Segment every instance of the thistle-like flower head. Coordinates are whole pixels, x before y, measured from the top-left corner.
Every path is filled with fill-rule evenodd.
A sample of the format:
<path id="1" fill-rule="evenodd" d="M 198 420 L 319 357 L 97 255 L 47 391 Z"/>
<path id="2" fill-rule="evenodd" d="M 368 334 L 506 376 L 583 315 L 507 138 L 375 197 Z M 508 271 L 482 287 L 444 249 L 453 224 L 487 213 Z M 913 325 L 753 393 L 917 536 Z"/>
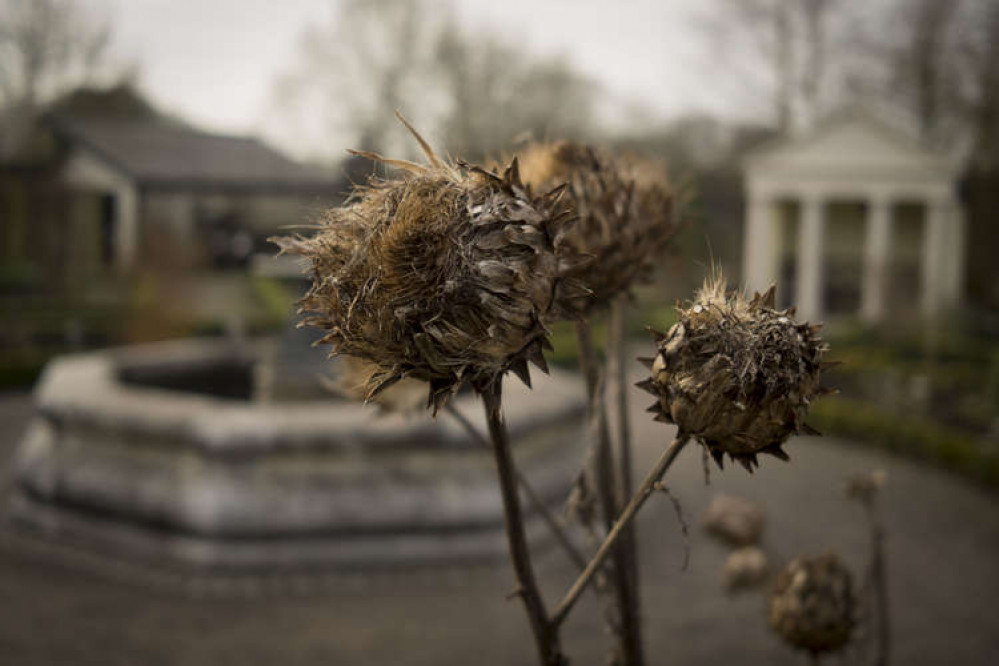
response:
<path id="1" fill-rule="evenodd" d="M 855 607 L 851 575 L 835 554 L 827 553 L 814 557 L 803 556 L 792 560 L 778 575 L 775 587 L 768 600 L 768 617 L 771 627 L 791 646 L 808 651 L 815 655 L 839 650 L 848 643 L 855 623 L 854 611 Z"/>
<path id="2" fill-rule="evenodd" d="M 757 463 L 757 453 L 766 453 L 788 460 L 781 446 L 792 433 L 813 432 L 804 422 L 809 403 L 824 392 L 819 383 L 823 355 L 827 349 L 817 334 L 820 327 L 793 321 L 793 309 L 777 310 L 774 306 L 774 288 L 747 301 L 740 293 L 726 293 L 726 283 L 720 273 L 705 282 L 691 305 L 677 308 L 678 321 L 667 334 L 653 332 L 657 341 L 657 356 L 642 360 L 651 370 L 651 377 L 638 385 L 658 398 L 650 409 L 660 421 L 677 424 L 681 432 L 697 438 L 721 467 L 725 453 L 751 471 Z"/>
<path id="3" fill-rule="evenodd" d="M 632 285 L 649 278 L 666 245 L 677 229 L 674 211 L 674 196 L 664 169 L 652 161 L 634 156 L 616 156 L 588 145 L 564 142 L 531 144 L 518 153 L 523 181 L 539 192 L 565 182 L 568 192 L 565 202 L 580 219 L 567 234 L 567 241 L 582 255 L 592 257 L 591 261 L 578 265 L 573 273 L 594 293 L 588 304 L 591 309 L 605 305 L 616 295 L 629 290 Z"/>
<path id="4" fill-rule="evenodd" d="M 332 354 L 346 354 L 370 362 L 374 369 L 364 385 L 367 399 L 406 376 L 430 383 L 429 405 L 436 411 L 466 381 L 481 389 L 510 369 L 528 382 L 528 360 L 546 370 L 541 348 L 549 344 L 543 322 L 574 315 L 588 292 L 565 273 L 574 260 L 574 251 L 562 239 L 573 216 L 558 205 L 559 189 L 533 196 L 521 182 L 516 160 L 500 175 L 462 163 L 443 162 L 410 127 L 429 159 L 427 166 L 360 153 L 403 171 L 401 177 L 370 182 L 344 206 L 326 212 L 316 235 L 273 239 L 284 251 L 308 258 L 312 284 L 299 309 L 308 316 L 301 324 L 318 326 L 327 333 L 319 342 L 332 345 Z"/>

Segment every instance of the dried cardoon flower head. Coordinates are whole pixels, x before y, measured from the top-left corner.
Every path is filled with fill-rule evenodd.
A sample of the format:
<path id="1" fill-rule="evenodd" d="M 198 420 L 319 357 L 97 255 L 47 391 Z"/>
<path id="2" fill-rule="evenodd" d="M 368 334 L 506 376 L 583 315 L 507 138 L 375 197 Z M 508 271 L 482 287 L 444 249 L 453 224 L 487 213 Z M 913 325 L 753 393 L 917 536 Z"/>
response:
<path id="1" fill-rule="evenodd" d="M 778 575 L 775 587 L 768 601 L 768 616 L 771 627 L 790 645 L 810 652 L 814 655 L 838 650 L 848 643 L 854 624 L 854 600 L 851 575 L 835 554 L 826 553 L 815 557 L 799 557 L 788 564 Z"/>
<path id="2" fill-rule="evenodd" d="M 588 304 L 591 308 L 606 304 L 616 295 L 626 291 L 635 283 L 649 278 L 665 246 L 676 230 L 672 192 L 665 171 L 656 163 L 634 156 L 616 156 L 586 145 L 563 141 L 555 143 L 535 143 L 518 152 L 524 182 L 537 191 L 566 183 L 569 195 L 564 201 L 580 219 L 567 236 L 567 241 L 581 254 L 592 257 L 592 261 L 579 265 L 574 273 L 594 294 Z"/>
<path id="3" fill-rule="evenodd" d="M 357 153 L 399 169 L 404 174 L 396 179 L 373 180 L 342 207 L 327 211 L 315 236 L 274 239 L 283 251 L 308 258 L 313 284 L 300 303 L 300 311 L 309 315 L 301 324 L 318 326 L 327 333 L 318 343 L 332 345 L 331 353 L 355 356 L 372 363 L 375 369 L 364 383 L 368 400 L 401 378 L 410 377 L 430 383 L 429 404 L 436 410 L 466 381 L 481 389 L 510 369 L 528 382 L 528 360 L 545 370 L 542 348 L 549 344 L 543 322 L 576 314 L 569 309 L 587 291 L 575 280 L 562 276 L 575 258 L 571 247 L 561 240 L 573 216 L 558 205 L 559 189 L 534 196 L 521 183 L 516 159 L 501 176 L 467 164 L 443 162 L 401 116 L 422 147 L 430 163 L 425 166 L 368 153 Z"/>
<path id="4" fill-rule="evenodd" d="M 682 433 L 696 438 L 706 447 L 721 468 L 725 453 L 752 472 L 758 453 L 767 453 L 786 461 L 788 457 L 780 446 L 793 432 L 815 432 L 803 423 L 809 403 L 824 391 L 819 385 L 822 357 L 827 348 L 817 335 L 820 326 L 795 323 L 792 309 L 780 311 L 774 308 L 774 288 L 747 301 L 740 293 L 727 293 L 725 280 L 719 273 L 707 280 L 689 307 L 677 306 L 678 321 L 666 335 L 654 331 L 658 353 L 654 358 L 641 359 L 651 370 L 652 376 L 638 385 L 657 397 L 657 402 L 648 409 L 661 421 L 677 424 Z"/>

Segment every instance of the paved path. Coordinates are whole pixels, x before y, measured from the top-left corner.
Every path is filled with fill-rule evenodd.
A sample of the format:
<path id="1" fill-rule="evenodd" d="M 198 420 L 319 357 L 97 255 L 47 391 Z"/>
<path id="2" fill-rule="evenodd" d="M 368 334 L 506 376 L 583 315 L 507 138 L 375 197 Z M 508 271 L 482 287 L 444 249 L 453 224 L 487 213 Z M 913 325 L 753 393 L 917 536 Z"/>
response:
<path id="1" fill-rule="evenodd" d="M 999 664 L 999 497 L 932 468 L 832 439 L 806 439 L 790 442 L 791 464 L 768 459 L 752 477 L 739 468 L 712 473 L 710 486 L 704 485 L 699 452 L 690 447 L 667 478 L 692 527 L 690 570 L 681 573 L 682 540 L 672 508 L 665 499 L 654 499 L 640 517 L 640 541 L 647 650 L 650 664 L 804 664 L 808 661 L 782 647 L 765 626 L 762 594 L 728 597 L 719 586 L 719 570 L 728 550 L 705 536 L 696 521 L 715 492 L 737 493 L 764 505 L 768 513 L 764 547 L 776 559 L 835 547 L 858 572 L 866 559 L 867 540 L 861 509 L 841 498 L 844 476 L 881 467 L 890 479 L 883 496 L 894 629 L 895 664 Z M 300 595 L 198 598 L 168 584 L 155 587 L 131 584 L 76 566 L 5 537 L 0 542 L 0 663 L 20 666 L 253 665 L 520 665 L 534 663 L 527 627 L 517 603 L 503 600 L 513 580 L 506 565 L 331 577 L 319 588 Z M 564 647 L 578 665 L 603 664 L 605 641 L 596 604 L 588 597 L 565 627 Z M 30 403 L 25 395 L 0 395 L 0 463 L 4 468 L 26 422 Z M 636 436 L 641 444 L 636 468 L 640 475 L 673 431 L 648 420 L 641 410 L 647 400 L 635 395 Z M 573 571 L 554 550 L 540 558 L 539 569 L 550 605 L 570 581 Z"/>

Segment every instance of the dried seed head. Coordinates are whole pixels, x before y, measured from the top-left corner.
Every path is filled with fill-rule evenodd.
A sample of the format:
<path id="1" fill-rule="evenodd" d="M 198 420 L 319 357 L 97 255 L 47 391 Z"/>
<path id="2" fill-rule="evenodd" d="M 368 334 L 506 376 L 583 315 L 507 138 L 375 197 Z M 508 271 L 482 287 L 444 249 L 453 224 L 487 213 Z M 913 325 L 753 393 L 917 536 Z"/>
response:
<path id="1" fill-rule="evenodd" d="M 673 196 L 665 171 L 656 163 L 634 156 L 616 156 L 589 146 L 568 142 L 531 144 L 519 153 L 523 181 L 538 191 L 565 183 L 568 195 L 564 201 L 580 219 L 567 235 L 567 241 L 582 255 L 593 259 L 576 267 L 574 272 L 595 294 L 588 304 L 590 308 L 606 305 L 615 295 L 626 291 L 634 284 L 649 278 L 666 245 L 677 229 L 674 213 Z"/>
<path id="2" fill-rule="evenodd" d="M 877 496 L 881 489 L 885 484 L 887 477 L 886 471 L 878 469 L 871 472 L 857 474 L 852 476 L 847 480 L 845 492 L 848 498 L 857 500 L 866 506 L 873 506 Z"/>
<path id="3" fill-rule="evenodd" d="M 780 445 L 794 432 L 814 432 L 804 424 L 808 404 L 824 391 L 818 386 L 823 355 L 827 348 L 817 335 L 818 327 L 794 322 L 792 310 L 779 311 L 774 308 L 774 289 L 747 301 L 739 293 L 727 294 L 724 278 L 719 274 L 705 282 L 690 307 L 677 307 L 678 321 L 666 335 L 656 334 L 658 352 L 654 359 L 643 359 L 651 368 L 652 376 L 638 385 L 657 396 L 658 402 L 648 410 L 656 413 L 657 420 L 678 424 L 680 431 L 697 438 L 710 452 L 720 467 L 725 453 L 752 472 L 760 452 L 788 460 Z"/>
<path id="4" fill-rule="evenodd" d="M 574 306 L 587 293 L 580 283 L 563 275 L 575 257 L 571 247 L 560 241 L 573 215 L 557 206 L 558 191 L 534 196 L 521 184 L 516 160 L 500 176 L 470 165 L 443 163 L 414 131 L 430 162 L 428 167 L 360 152 L 404 171 L 403 177 L 372 181 L 345 206 L 327 211 L 315 236 L 272 239 L 285 251 L 308 258 L 313 284 L 300 303 L 300 311 L 309 315 L 301 324 L 318 326 L 327 333 L 319 342 L 332 345 L 332 353 L 360 357 L 375 368 L 364 384 L 367 399 L 404 377 L 430 382 L 429 404 L 436 410 L 466 381 L 480 388 L 512 369 L 526 381 L 528 360 L 544 369 L 543 346 L 549 345 L 543 321 L 575 315 Z"/>
<path id="5" fill-rule="evenodd" d="M 817 654 L 837 651 L 848 643 L 854 624 L 854 600 L 851 575 L 835 554 L 827 553 L 814 557 L 799 557 L 788 564 L 778 575 L 775 587 L 768 600 L 768 617 L 771 627 L 791 646 Z"/>

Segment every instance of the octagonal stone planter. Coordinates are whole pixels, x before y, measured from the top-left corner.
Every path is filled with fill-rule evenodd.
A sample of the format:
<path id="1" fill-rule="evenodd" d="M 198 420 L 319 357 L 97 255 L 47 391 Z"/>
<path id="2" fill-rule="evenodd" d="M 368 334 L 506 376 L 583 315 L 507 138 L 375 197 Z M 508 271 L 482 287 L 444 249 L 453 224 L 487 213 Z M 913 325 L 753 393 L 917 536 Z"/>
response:
<path id="1" fill-rule="evenodd" d="M 260 350 L 243 351 L 224 341 L 183 341 L 57 358 L 46 369 L 35 391 L 36 414 L 18 451 L 15 482 L 7 513 L 17 524 L 133 557 L 221 569 L 388 566 L 477 560 L 506 556 L 502 509 L 491 454 L 444 413 L 435 421 L 427 414 L 381 416 L 375 409 L 321 395 L 282 402 L 254 399 L 253 378 L 260 378 Z M 556 372 L 550 377 L 537 377 L 533 392 L 510 380 L 505 383 L 505 405 L 516 460 L 539 494 L 555 508 L 563 501 L 582 460 L 584 404 L 576 378 Z M 458 396 L 454 405 L 485 433 L 481 404 L 471 394 Z M 540 517 L 528 510 L 528 534 L 538 543 L 548 536 Z"/>

